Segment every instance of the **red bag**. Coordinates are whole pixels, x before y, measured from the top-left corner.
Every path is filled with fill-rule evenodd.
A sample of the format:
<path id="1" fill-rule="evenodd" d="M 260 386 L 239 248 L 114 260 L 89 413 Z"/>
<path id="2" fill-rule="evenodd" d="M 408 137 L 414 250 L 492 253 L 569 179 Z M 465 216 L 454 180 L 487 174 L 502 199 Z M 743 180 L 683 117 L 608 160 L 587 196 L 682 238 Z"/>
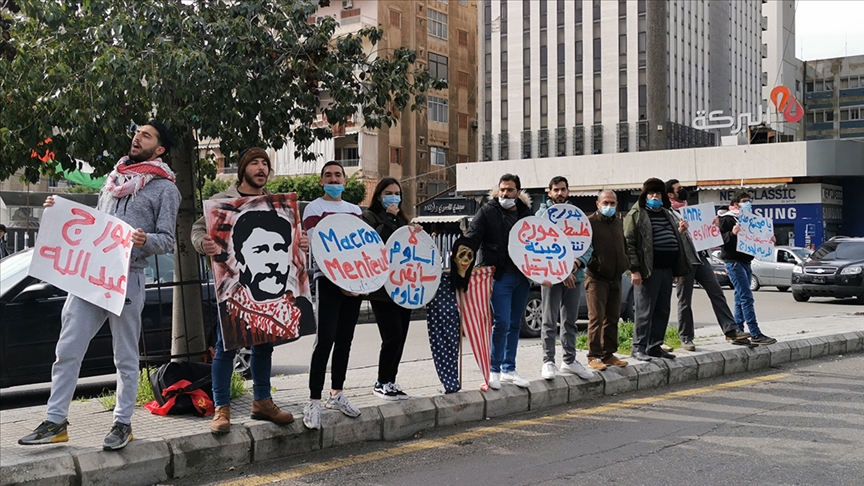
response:
<path id="1" fill-rule="evenodd" d="M 195 414 L 201 416 L 208 416 L 214 414 L 214 403 L 204 390 L 198 389 L 187 391 L 181 390 L 193 384 L 187 380 L 180 380 L 172 385 L 164 389 L 162 393 L 163 397 L 169 397 L 161 406 L 155 399 L 143 406 L 152 413 L 158 415 L 168 415 L 175 404 L 177 398 L 184 395 L 188 395 L 195 409 Z M 178 394 L 174 391 L 180 391 Z"/>

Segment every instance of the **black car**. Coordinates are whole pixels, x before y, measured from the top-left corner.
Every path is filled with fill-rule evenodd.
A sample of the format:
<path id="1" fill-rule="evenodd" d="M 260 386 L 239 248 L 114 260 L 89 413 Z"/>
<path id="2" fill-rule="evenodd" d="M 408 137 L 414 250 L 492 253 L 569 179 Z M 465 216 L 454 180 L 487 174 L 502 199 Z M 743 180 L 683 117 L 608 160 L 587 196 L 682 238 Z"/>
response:
<path id="1" fill-rule="evenodd" d="M 794 267 L 791 280 L 793 297 L 797 302 L 806 302 L 811 297 L 836 297 L 841 298 L 856 297 L 859 303 L 864 303 L 864 238 L 835 237 L 824 243 L 802 264 Z"/>
<path id="2" fill-rule="evenodd" d="M 532 282 L 526 307 L 521 323 L 520 334 L 521 337 L 533 338 L 539 337 L 542 329 L 542 308 L 541 285 Z M 631 279 L 627 273 L 622 275 L 622 287 L 621 318 L 625 320 L 634 320 L 634 313 L 635 299 L 633 293 Z M 578 319 L 583 320 L 588 320 L 588 312 L 586 298 L 581 298 L 578 313 Z M 588 326 L 585 322 L 582 327 Z M 584 285 L 583 282 L 577 285 Z"/>
<path id="3" fill-rule="evenodd" d="M 721 287 L 727 287 L 731 289 L 733 288 L 731 281 L 727 273 L 724 262 L 718 258 L 713 256 L 709 256 L 709 260 L 714 274 L 718 282 Z"/>
<path id="4" fill-rule="evenodd" d="M 6 387 L 51 381 L 51 366 L 55 359 L 55 348 L 61 328 L 61 311 L 66 299 L 66 292 L 27 274 L 34 250 L 26 249 L 0 260 L 0 387 Z M 144 270 L 146 286 L 145 306 L 142 315 L 143 338 L 140 345 L 141 354 L 155 359 L 141 362 L 155 365 L 170 359 L 172 338 L 173 254 L 148 257 L 148 267 Z M 109 326 L 104 324 L 91 343 L 81 366 L 80 377 L 104 375 L 114 372 L 112 340 Z M 215 324 L 217 320 L 215 296 L 212 283 L 203 283 L 202 290 L 205 329 L 211 345 L 215 340 Z"/>

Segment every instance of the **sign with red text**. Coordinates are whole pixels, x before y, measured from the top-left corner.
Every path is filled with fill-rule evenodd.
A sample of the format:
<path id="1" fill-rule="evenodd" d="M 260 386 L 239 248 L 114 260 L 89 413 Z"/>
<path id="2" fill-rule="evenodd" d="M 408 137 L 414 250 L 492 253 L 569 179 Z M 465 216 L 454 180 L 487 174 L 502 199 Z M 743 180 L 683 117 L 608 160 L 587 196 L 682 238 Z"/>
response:
<path id="1" fill-rule="evenodd" d="M 751 255 L 758 259 L 772 259 L 775 250 L 774 245 L 770 240 L 774 237 L 773 220 L 759 216 L 754 213 L 741 211 L 738 218 L 739 231 L 737 235 L 737 251 L 743 253 Z"/>
<path id="2" fill-rule="evenodd" d="M 679 211 L 682 217 L 689 224 L 689 232 L 695 248 L 697 252 L 719 246 L 723 244 L 722 237 L 718 226 L 714 224 L 715 214 L 714 203 L 704 203 L 698 205 L 682 207 Z"/>
<path id="3" fill-rule="evenodd" d="M 529 216 L 518 221 L 510 231 L 508 248 L 511 259 L 523 274 L 530 279 L 538 283 L 549 282 L 553 284 L 560 283 L 570 275 L 575 261 L 571 256 L 571 243 L 569 239 L 557 225 L 544 218 Z"/>
<path id="4" fill-rule="evenodd" d="M 45 209 L 40 223 L 38 240 L 29 269 L 29 274 L 119 316 L 124 307 L 132 243 L 131 235 L 134 230 L 130 225 L 115 217 L 55 195 L 54 206 Z"/>
<path id="5" fill-rule="evenodd" d="M 424 231 L 416 231 L 412 225 L 406 225 L 396 230 L 387 241 L 386 250 L 389 266 L 387 279 L 384 284 L 385 289 L 392 300 L 399 306 L 411 309 L 421 308 L 430 302 L 437 291 L 442 273 L 442 266 L 440 254 L 432 238 Z"/>
<path id="6" fill-rule="evenodd" d="M 315 332 L 315 320 L 311 297 L 310 284 L 305 263 L 308 258 L 298 243 L 302 233 L 296 193 L 222 199 L 213 199 L 203 202 L 208 235 L 221 247 L 221 252 L 211 258 L 219 307 L 223 347 L 227 350 L 292 340 Z"/>
<path id="7" fill-rule="evenodd" d="M 322 273 L 333 283 L 344 290 L 360 294 L 366 294 L 380 289 L 388 278 L 389 260 L 383 241 L 376 231 L 357 216 L 346 214 L 331 214 L 321 220 L 315 227 L 310 240 L 313 255 Z"/>
<path id="8" fill-rule="evenodd" d="M 551 206 L 543 213 L 542 217 L 557 225 L 569 239 L 571 244 L 571 258 L 574 260 L 587 252 L 592 240 L 592 227 L 586 214 L 579 208 L 570 204 L 556 204 Z"/>

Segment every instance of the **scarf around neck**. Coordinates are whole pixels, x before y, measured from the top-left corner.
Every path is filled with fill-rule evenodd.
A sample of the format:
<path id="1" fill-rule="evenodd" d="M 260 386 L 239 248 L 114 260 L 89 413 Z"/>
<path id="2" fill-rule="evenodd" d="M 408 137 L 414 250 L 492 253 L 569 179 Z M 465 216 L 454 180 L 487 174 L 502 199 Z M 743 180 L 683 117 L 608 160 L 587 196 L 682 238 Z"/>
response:
<path id="1" fill-rule="evenodd" d="M 106 181 L 106 190 L 115 198 L 119 199 L 127 196 L 134 195 L 148 183 L 155 178 L 163 178 L 175 182 L 175 176 L 172 170 L 160 158 L 126 165 L 130 158 L 124 155 L 115 166 Z"/>
<path id="2" fill-rule="evenodd" d="M 670 200 L 670 203 L 672 208 L 677 211 L 686 206 L 687 206 L 687 202 L 685 201 Z"/>

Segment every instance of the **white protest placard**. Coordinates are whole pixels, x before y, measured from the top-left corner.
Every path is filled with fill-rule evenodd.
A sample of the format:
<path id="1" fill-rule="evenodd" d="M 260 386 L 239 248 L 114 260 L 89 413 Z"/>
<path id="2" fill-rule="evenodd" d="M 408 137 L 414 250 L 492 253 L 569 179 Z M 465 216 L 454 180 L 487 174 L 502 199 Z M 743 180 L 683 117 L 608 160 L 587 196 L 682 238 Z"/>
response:
<path id="1" fill-rule="evenodd" d="M 737 235 L 737 251 L 743 253 L 751 255 L 758 259 L 771 259 L 775 251 L 774 245 L 770 240 L 774 236 L 773 223 L 772 219 L 759 216 L 751 212 L 746 212 L 742 211 L 738 217 L 738 224 L 740 229 Z"/>
<path id="2" fill-rule="evenodd" d="M 592 228 L 587 216 L 582 210 L 575 206 L 570 204 L 556 204 L 551 206 L 543 213 L 542 217 L 557 225 L 569 239 L 571 244 L 571 258 L 574 260 L 587 252 L 592 240 Z"/>
<path id="3" fill-rule="evenodd" d="M 124 307 L 132 242 L 131 237 L 134 228 L 118 218 L 55 195 L 54 206 L 45 209 L 39 228 L 39 235 L 29 269 L 29 274 L 119 316 Z"/>
<path id="4" fill-rule="evenodd" d="M 431 237 L 424 231 L 416 231 L 412 225 L 406 225 L 396 230 L 387 241 L 386 248 L 389 266 L 388 277 L 383 286 L 390 297 L 397 305 L 411 309 L 421 308 L 430 302 L 436 293 L 439 285 L 442 272 L 441 258 L 440 253 Z"/>
<path id="5" fill-rule="evenodd" d="M 692 206 L 684 206 L 679 211 L 682 217 L 689 224 L 689 232 L 695 248 L 697 252 L 719 246 L 723 244 L 721 233 L 718 227 L 713 222 L 715 217 L 714 208 L 714 204 L 711 202 Z"/>
<path id="6" fill-rule="evenodd" d="M 325 277 L 339 287 L 347 291 L 362 294 L 373 292 L 382 287 L 387 279 L 389 265 L 385 245 L 377 232 L 357 216 L 346 214 L 332 214 L 319 221 L 311 235 L 311 247 L 314 258 Z"/>
<path id="7" fill-rule="evenodd" d="M 547 281 L 555 284 L 561 282 L 569 276 L 574 264 L 574 260 L 571 256 L 571 242 L 559 227 L 547 219 L 534 216 L 529 216 L 518 221 L 510 231 L 508 248 L 511 259 L 523 274 L 530 279 L 541 284 Z"/>

